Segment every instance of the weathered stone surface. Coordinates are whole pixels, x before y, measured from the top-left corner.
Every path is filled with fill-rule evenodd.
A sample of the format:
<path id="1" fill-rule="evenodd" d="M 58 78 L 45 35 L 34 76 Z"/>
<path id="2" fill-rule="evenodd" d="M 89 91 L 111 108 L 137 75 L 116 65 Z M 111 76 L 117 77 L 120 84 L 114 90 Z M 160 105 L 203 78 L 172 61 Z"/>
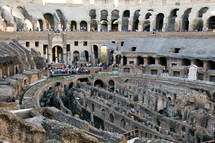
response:
<path id="1" fill-rule="evenodd" d="M 47 135 L 47 139 L 55 139 L 63 143 L 70 143 L 68 142 L 77 143 L 98 143 L 98 141 L 97 139 L 86 134 L 74 127 L 68 124 L 57 122 L 59 121 L 50 120 L 48 119 L 43 121 L 42 125 L 46 131 Z"/>

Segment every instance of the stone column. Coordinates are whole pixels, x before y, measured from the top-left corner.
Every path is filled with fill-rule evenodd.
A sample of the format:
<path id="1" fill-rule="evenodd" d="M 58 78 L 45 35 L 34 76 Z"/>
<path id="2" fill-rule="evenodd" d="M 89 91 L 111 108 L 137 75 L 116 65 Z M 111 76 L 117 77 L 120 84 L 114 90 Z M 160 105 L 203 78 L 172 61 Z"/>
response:
<path id="1" fill-rule="evenodd" d="M 77 24 L 77 31 L 80 31 L 80 22 L 78 20 L 76 24 Z"/>
<path id="2" fill-rule="evenodd" d="M 67 28 L 66 26 L 67 31 L 71 31 L 71 22 L 68 21 L 66 24 Z"/>
<path id="3" fill-rule="evenodd" d="M 58 25 L 57 30 L 58 28 L 61 32 L 62 30 L 61 23 L 59 22 L 58 21 Z"/>
<path id="4" fill-rule="evenodd" d="M 139 20 L 138 28 L 138 32 L 142 32 L 143 30 L 143 23 L 144 21 L 142 19 L 140 22 Z"/>
<path id="5" fill-rule="evenodd" d="M 50 56 L 49 49 L 53 48 L 51 46 L 51 38 L 50 40 L 51 36 L 51 33 L 49 33 L 48 36 L 48 41 L 47 54 L 47 63 L 50 63 L 51 59 L 50 61 Z"/>
<path id="6" fill-rule="evenodd" d="M 101 29 L 101 25 L 99 21 L 97 22 L 98 28 L 97 26 L 97 30 L 99 33 Z"/>
<path id="7" fill-rule="evenodd" d="M 133 19 L 133 17 L 130 17 L 129 20 L 128 27 L 128 31 L 132 31 Z"/>
<path id="8" fill-rule="evenodd" d="M 90 30 L 91 25 L 90 27 L 90 22 L 87 22 L 87 31 L 90 32 L 91 28 Z"/>
<path id="9" fill-rule="evenodd" d="M 168 19 L 164 17 L 163 25 L 162 30 L 164 33 L 166 31 L 167 23 L 168 23 Z"/>
<path id="10" fill-rule="evenodd" d="M 207 61 L 203 61 L 203 70 L 208 70 L 208 68 Z"/>

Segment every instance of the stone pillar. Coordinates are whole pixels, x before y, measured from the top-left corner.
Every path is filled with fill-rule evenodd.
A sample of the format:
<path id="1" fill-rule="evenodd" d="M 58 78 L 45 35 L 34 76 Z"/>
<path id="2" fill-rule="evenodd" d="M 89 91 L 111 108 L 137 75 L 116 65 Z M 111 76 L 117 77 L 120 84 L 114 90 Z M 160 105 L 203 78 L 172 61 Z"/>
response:
<path id="1" fill-rule="evenodd" d="M 67 28 L 66 26 L 67 31 L 71 31 L 71 22 L 68 21 L 66 24 Z"/>
<path id="2" fill-rule="evenodd" d="M 163 25 L 162 30 L 164 33 L 166 31 L 167 23 L 168 23 L 168 19 L 164 17 Z"/>
<path id="3" fill-rule="evenodd" d="M 120 32 L 122 29 L 122 22 L 120 20 L 118 26 L 118 31 Z"/>
<path id="4" fill-rule="evenodd" d="M 203 61 L 203 70 L 207 70 L 208 69 L 207 66 L 207 61 Z"/>
<path id="5" fill-rule="evenodd" d="M 50 36 L 51 38 L 51 33 L 49 33 L 48 36 L 48 41 L 47 54 L 47 63 L 50 63 L 51 59 L 50 61 L 50 55 L 49 50 L 52 49 L 51 45 L 51 41 Z"/>
<path id="6" fill-rule="evenodd" d="M 80 22 L 75 23 L 77 24 L 77 31 L 80 31 Z"/>
<path id="7" fill-rule="evenodd" d="M 155 64 L 159 64 L 159 58 L 155 58 Z"/>
<path id="8" fill-rule="evenodd" d="M 128 31 L 132 31 L 133 18 L 134 17 L 130 17 L 129 20 L 128 27 Z"/>
<path id="9" fill-rule="evenodd" d="M 87 22 L 87 31 L 90 32 L 91 28 L 90 30 L 91 27 L 90 22 Z"/>
<path id="10" fill-rule="evenodd" d="M 140 22 L 139 20 L 138 28 L 138 32 L 142 32 L 143 30 L 143 23 L 144 21 L 142 19 Z"/>
<path id="11" fill-rule="evenodd" d="M 58 28 L 61 32 L 62 31 L 62 27 L 60 26 L 62 26 L 60 22 L 58 22 L 58 25 L 57 30 Z"/>
<path id="12" fill-rule="evenodd" d="M 43 27 L 42 27 L 44 31 L 47 29 L 46 25 L 46 21 L 44 19 L 43 21 Z"/>
<path id="13" fill-rule="evenodd" d="M 144 65 L 148 65 L 148 60 L 145 56 L 144 59 Z"/>
<path id="14" fill-rule="evenodd" d="M 99 21 L 98 22 L 97 21 L 98 25 L 97 31 L 100 32 L 101 28 L 101 25 Z"/>
<path id="15" fill-rule="evenodd" d="M 176 18 L 175 19 L 175 31 L 180 31 L 180 18 L 178 17 Z"/>

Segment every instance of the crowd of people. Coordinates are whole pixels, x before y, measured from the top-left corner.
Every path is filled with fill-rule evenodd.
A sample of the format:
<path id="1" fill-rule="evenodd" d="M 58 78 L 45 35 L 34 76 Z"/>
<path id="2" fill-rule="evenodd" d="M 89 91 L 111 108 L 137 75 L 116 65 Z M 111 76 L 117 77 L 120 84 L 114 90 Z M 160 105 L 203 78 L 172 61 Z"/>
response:
<path id="1" fill-rule="evenodd" d="M 104 67 L 102 68 L 106 69 L 110 66 L 105 64 L 99 63 L 101 64 L 90 65 L 92 64 L 80 64 L 80 66 L 77 66 L 77 64 L 68 65 L 66 66 L 57 67 L 49 66 L 51 67 L 47 67 L 45 68 L 49 70 L 51 75 L 68 75 L 83 74 L 90 74 L 90 68 L 88 67 Z"/>

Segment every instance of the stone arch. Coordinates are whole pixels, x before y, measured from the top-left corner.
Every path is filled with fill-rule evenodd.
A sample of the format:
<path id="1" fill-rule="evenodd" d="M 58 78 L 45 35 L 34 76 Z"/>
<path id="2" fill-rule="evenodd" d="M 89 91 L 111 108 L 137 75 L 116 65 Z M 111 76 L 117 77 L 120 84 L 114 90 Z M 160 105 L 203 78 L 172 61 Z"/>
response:
<path id="1" fill-rule="evenodd" d="M 80 57 L 79 52 L 77 50 L 73 52 L 73 61 L 75 62 L 79 61 Z"/>
<path id="2" fill-rule="evenodd" d="M 125 66 L 127 63 L 127 57 L 125 56 L 123 56 L 123 65 Z"/>
<path id="3" fill-rule="evenodd" d="M 77 25 L 76 21 L 71 21 L 71 31 L 77 31 Z"/>
<path id="4" fill-rule="evenodd" d="M 116 58 L 116 64 L 118 64 L 118 66 L 121 62 L 121 55 L 117 54 L 115 60 Z"/>
<path id="5" fill-rule="evenodd" d="M 109 86 L 109 90 L 112 92 L 116 91 L 115 90 L 115 82 L 113 80 L 109 80 L 108 84 Z"/>
<path id="6" fill-rule="evenodd" d="M 164 19 L 164 14 L 163 13 L 159 13 L 156 17 L 156 30 L 161 31 L 162 31 Z"/>
<path id="7" fill-rule="evenodd" d="M 24 79 L 24 85 L 28 85 L 28 79 Z"/>
<path id="8" fill-rule="evenodd" d="M 101 13 L 101 19 L 100 17 L 101 23 L 100 21 L 101 27 L 101 31 L 107 31 L 108 29 L 108 19 L 107 21 L 108 11 L 106 10 L 102 10 Z"/>
<path id="9" fill-rule="evenodd" d="M 51 13 L 47 13 L 43 15 L 45 19 L 46 25 L 46 29 L 55 29 L 55 21 L 54 17 Z"/>
<path id="10" fill-rule="evenodd" d="M 198 12 L 198 17 L 201 18 L 203 17 L 203 13 L 204 15 L 208 10 L 210 8 L 206 7 L 201 8 Z"/>
<path id="11" fill-rule="evenodd" d="M 182 17 L 182 25 L 181 29 L 183 29 L 180 31 L 189 31 L 189 22 L 190 24 L 189 19 L 189 15 L 191 12 L 191 8 L 190 8 L 188 9 L 184 12 L 184 13 Z"/>
<path id="12" fill-rule="evenodd" d="M 170 14 L 168 22 L 168 31 L 175 31 L 175 18 L 177 18 L 177 11 L 180 9 L 175 8 L 177 9 L 173 9 L 170 13 Z"/>
<path id="13" fill-rule="evenodd" d="M 122 31 L 128 31 L 128 26 L 129 22 L 130 12 L 129 10 L 125 10 L 123 13 L 122 18 Z"/>
<path id="14" fill-rule="evenodd" d="M 73 83 L 72 81 L 69 85 L 69 89 L 71 89 L 73 87 Z"/>
<path id="15" fill-rule="evenodd" d="M 119 17 L 119 11 L 117 10 L 113 10 L 111 13 L 111 30 L 114 31 L 118 31 Z"/>
<path id="16" fill-rule="evenodd" d="M 43 31 L 43 21 L 40 19 L 38 19 L 36 25 L 37 23 L 37 27 L 36 30 L 39 31 Z"/>
<path id="17" fill-rule="evenodd" d="M 110 65 L 113 64 L 114 60 L 114 54 L 113 56 L 114 52 L 112 49 L 109 54 L 109 63 Z"/>
<path id="18" fill-rule="evenodd" d="M 84 50 L 84 54 L 85 56 L 84 57 L 86 62 L 90 61 L 89 60 L 89 52 L 86 50 Z"/>
<path id="19" fill-rule="evenodd" d="M 148 57 L 148 59 L 147 57 L 148 65 L 153 64 L 155 64 L 155 58 L 151 57 Z"/>
<path id="20" fill-rule="evenodd" d="M 215 70 L 215 62 L 213 61 L 207 61 L 207 69 L 211 70 Z"/>
<path id="21" fill-rule="evenodd" d="M 167 59 L 164 57 L 160 57 L 159 60 L 159 64 L 165 66 L 166 68 L 167 64 Z"/>
<path id="22" fill-rule="evenodd" d="M 185 58 L 183 59 L 182 60 L 182 65 L 185 66 L 190 66 L 191 64 L 191 60 Z"/>
<path id="23" fill-rule="evenodd" d="M 95 105 L 96 104 L 92 103 L 92 112 L 96 111 L 95 110 Z"/>
<path id="24" fill-rule="evenodd" d="M 150 16 L 151 16 L 153 15 L 149 12 L 145 15 L 145 19 L 143 25 L 143 31 L 149 32 L 150 30 L 150 19 L 149 21 Z"/>
<path id="25" fill-rule="evenodd" d="M 56 12 L 60 20 L 61 24 L 61 28 L 64 30 L 65 30 L 67 26 L 66 21 L 66 19 L 64 15 L 60 9 L 57 9 Z"/>
<path id="26" fill-rule="evenodd" d="M 109 116 L 110 122 L 114 123 L 114 117 L 112 113 L 111 112 Z"/>
<path id="27" fill-rule="evenodd" d="M 53 62 L 57 62 L 55 63 L 61 62 L 59 63 L 63 62 L 63 48 L 60 46 L 56 46 L 52 48 L 52 54 Z"/>
<path id="28" fill-rule="evenodd" d="M 208 29 L 212 29 L 211 30 L 215 29 L 215 16 L 211 16 L 207 21 L 208 21 Z"/>
<path id="29" fill-rule="evenodd" d="M 80 31 L 87 31 L 88 30 L 87 27 L 87 22 L 85 21 L 81 21 L 80 24 Z"/>
<path id="30" fill-rule="evenodd" d="M 18 74 L 19 72 L 18 67 L 15 68 L 15 73 Z"/>
<path id="31" fill-rule="evenodd" d="M 96 59 L 98 59 L 98 46 L 97 45 L 93 45 L 94 57 Z"/>
<path id="32" fill-rule="evenodd" d="M 121 119 L 120 123 L 120 127 L 125 128 L 126 124 L 125 119 Z"/>
<path id="33" fill-rule="evenodd" d="M 97 87 L 102 87 L 103 89 L 104 85 L 104 82 L 102 80 L 98 79 L 94 82 L 94 86 Z"/>
<path id="34" fill-rule="evenodd" d="M 89 13 L 90 18 L 91 16 L 90 27 L 90 31 L 97 31 L 97 27 L 98 27 L 96 19 L 96 10 L 95 9 L 91 9 Z"/>
<path id="35" fill-rule="evenodd" d="M 144 58 L 139 56 L 137 58 L 137 65 L 139 66 L 144 64 Z"/>
<path id="36" fill-rule="evenodd" d="M 140 14 L 140 10 L 136 10 L 134 14 L 133 20 L 133 24 L 132 31 L 138 31 L 139 18 Z"/>
<path id="37" fill-rule="evenodd" d="M 202 60 L 198 59 L 195 59 L 194 61 L 194 65 L 196 65 L 198 67 L 203 67 L 204 64 Z"/>

